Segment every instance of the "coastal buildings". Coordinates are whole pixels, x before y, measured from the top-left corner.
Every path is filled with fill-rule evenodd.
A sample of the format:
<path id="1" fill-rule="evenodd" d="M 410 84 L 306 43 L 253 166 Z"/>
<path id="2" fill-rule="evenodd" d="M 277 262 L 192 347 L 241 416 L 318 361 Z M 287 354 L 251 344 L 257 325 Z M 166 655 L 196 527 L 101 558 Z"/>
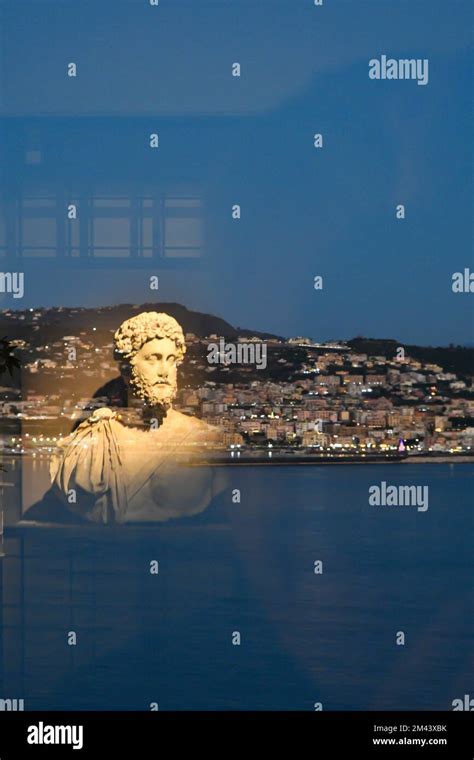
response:
<path id="1" fill-rule="evenodd" d="M 183 412 L 201 417 L 222 430 L 222 448 L 234 446 L 256 448 L 269 445 L 327 452 L 396 451 L 402 439 L 408 452 L 431 452 L 470 453 L 474 448 L 474 394 L 472 390 L 472 375 L 459 375 L 433 362 L 426 362 L 407 356 L 403 359 L 353 350 L 347 345 L 313 344 L 309 339 L 267 340 L 268 366 L 264 372 L 249 364 L 210 368 L 206 354 L 209 341 L 220 339 L 216 334 L 205 337 L 187 332 L 188 349 L 176 405 Z M 118 402 L 99 389 L 118 374 L 112 353 L 112 331 L 81 325 L 81 329 L 63 334 L 46 310 L 36 309 L 31 313 L 3 312 L 4 321 L 15 325 L 12 342 L 22 366 L 21 387 L 0 387 L 0 415 L 3 420 L 3 447 L 9 452 L 49 449 L 79 421 L 87 417 L 93 409 Z"/>

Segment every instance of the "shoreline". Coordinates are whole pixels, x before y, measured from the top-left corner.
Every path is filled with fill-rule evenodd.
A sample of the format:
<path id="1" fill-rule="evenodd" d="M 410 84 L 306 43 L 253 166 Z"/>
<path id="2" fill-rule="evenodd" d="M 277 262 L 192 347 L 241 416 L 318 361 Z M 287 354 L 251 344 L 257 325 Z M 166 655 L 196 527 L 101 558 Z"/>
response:
<path id="1" fill-rule="evenodd" d="M 194 466 L 292 466 L 303 465 L 308 466 L 313 465 L 392 464 L 463 464 L 474 463 L 474 455 L 457 455 L 453 456 L 445 455 L 436 456 L 424 455 L 418 455 L 402 457 L 329 457 L 316 457 L 300 455 L 292 456 L 254 457 L 217 458 L 214 460 L 210 459 L 200 462 Z"/>
<path id="2" fill-rule="evenodd" d="M 271 457 L 260 455 L 244 455 L 232 457 L 228 453 L 224 456 L 217 456 L 190 463 L 190 465 L 199 467 L 206 466 L 296 466 L 300 465 L 311 466 L 317 465 L 392 464 L 474 464 L 474 455 L 461 454 L 451 455 L 442 454 L 438 455 L 422 454 L 398 456 L 341 456 L 337 457 L 296 454 L 286 454 L 279 455 L 275 454 Z M 0 464 L 9 460 L 21 461 L 25 456 L 8 453 L 0 457 Z"/>
<path id="3" fill-rule="evenodd" d="M 446 455 L 433 456 L 427 455 L 418 455 L 416 456 L 410 456 L 403 460 L 404 463 L 416 462 L 421 463 L 474 463 L 474 455 L 456 455 L 452 456 Z"/>

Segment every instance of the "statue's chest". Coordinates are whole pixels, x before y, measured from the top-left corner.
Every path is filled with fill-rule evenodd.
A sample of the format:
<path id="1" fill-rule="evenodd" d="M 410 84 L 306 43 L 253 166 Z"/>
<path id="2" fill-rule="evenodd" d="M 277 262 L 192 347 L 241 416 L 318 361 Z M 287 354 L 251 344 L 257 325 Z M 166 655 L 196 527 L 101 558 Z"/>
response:
<path id="1" fill-rule="evenodd" d="M 150 488 L 154 482 L 162 484 L 164 480 L 175 479 L 179 470 L 183 452 L 178 435 L 173 435 L 171 430 L 159 430 L 154 431 L 128 430 L 121 436 L 120 445 L 121 472 L 131 492 L 136 491 L 147 484 Z"/>
<path id="2" fill-rule="evenodd" d="M 205 499 L 207 504 L 209 484 L 209 471 L 198 467 L 190 467 L 178 440 L 168 435 L 149 435 L 140 431 L 134 431 L 133 435 L 128 435 L 125 441 L 121 441 L 122 465 L 122 475 L 125 476 L 127 496 L 130 513 L 140 519 L 167 519 L 197 510 Z"/>

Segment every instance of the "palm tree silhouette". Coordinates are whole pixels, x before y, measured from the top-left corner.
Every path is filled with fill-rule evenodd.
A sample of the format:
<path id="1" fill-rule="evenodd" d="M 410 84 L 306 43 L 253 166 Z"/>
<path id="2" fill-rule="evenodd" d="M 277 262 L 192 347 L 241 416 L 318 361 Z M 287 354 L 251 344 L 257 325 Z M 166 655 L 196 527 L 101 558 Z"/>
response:
<path id="1" fill-rule="evenodd" d="M 8 371 L 11 377 L 13 374 L 13 369 L 20 369 L 20 362 L 13 354 L 13 349 L 9 340 L 4 336 L 0 341 L 0 376 Z M 0 463 L 0 471 L 6 471 L 6 468 Z"/>
<path id="2" fill-rule="evenodd" d="M 20 369 L 20 362 L 13 354 L 13 349 L 9 340 L 4 336 L 0 341 L 0 375 L 1 375 L 8 371 L 11 376 L 13 375 L 13 369 Z"/>

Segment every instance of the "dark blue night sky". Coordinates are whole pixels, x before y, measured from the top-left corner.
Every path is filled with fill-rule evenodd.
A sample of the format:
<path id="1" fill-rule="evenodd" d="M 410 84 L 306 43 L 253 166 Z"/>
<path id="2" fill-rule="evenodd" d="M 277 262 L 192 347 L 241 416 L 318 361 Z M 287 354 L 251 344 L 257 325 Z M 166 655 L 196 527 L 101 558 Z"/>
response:
<path id="1" fill-rule="evenodd" d="M 202 202 L 204 231 L 201 256 L 193 262 L 146 261 L 74 260 L 28 255 L 19 263 L 5 241 L 3 271 L 25 271 L 25 298 L 15 301 L 10 294 L 0 295 L 0 309 L 56 305 L 97 305 L 175 300 L 197 310 L 218 314 L 233 324 L 286 335 L 307 335 L 320 340 L 365 335 L 422 344 L 468 343 L 473 340 L 471 294 L 451 292 L 452 273 L 473 267 L 471 235 L 472 171 L 469 41 L 472 3 L 462 0 L 325 0 L 321 8 L 309 0 L 236 2 L 161 1 L 157 8 L 142 0 L 123 2 L 38 2 L 3 2 L 3 32 L 0 177 L 7 226 L 13 197 L 38 195 L 40 187 L 60 189 L 65 199 L 79 192 L 129 195 L 136 188 L 160 187 L 166 194 L 188 185 Z M 368 60 L 382 56 L 429 59 L 429 84 L 420 87 L 416 81 L 373 81 L 368 78 Z M 25 151 L 41 150 L 39 165 L 25 163 Z M 147 142 L 150 132 L 160 133 L 160 149 L 151 151 Z M 149 294 L 149 275 L 160 275 L 159 294 Z M 66 77 L 67 62 L 77 61 L 77 79 Z M 394 209 L 399 202 L 406 205 L 406 219 L 397 221 Z M 231 206 L 240 203 L 243 218 L 232 221 Z M 230 76 L 234 61 L 242 63 L 241 79 Z M 323 275 L 323 291 L 313 290 L 314 275 Z M 315 132 L 323 134 L 324 148 L 312 147 Z"/>

